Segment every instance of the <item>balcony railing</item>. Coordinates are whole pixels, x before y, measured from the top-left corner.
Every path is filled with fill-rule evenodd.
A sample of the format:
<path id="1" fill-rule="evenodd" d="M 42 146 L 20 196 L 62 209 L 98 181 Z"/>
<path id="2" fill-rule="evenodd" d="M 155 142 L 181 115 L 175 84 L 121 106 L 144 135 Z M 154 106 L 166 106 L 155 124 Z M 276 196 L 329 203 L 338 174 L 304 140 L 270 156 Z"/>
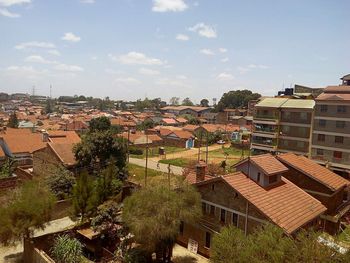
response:
<path id="1" fill-rule="evenodd" d="M 269 114 L 257 114 L 253 117 L 256 119 L 265 119 L 272 120 L 276 120 L 279 118 L 275 115 Z"/>

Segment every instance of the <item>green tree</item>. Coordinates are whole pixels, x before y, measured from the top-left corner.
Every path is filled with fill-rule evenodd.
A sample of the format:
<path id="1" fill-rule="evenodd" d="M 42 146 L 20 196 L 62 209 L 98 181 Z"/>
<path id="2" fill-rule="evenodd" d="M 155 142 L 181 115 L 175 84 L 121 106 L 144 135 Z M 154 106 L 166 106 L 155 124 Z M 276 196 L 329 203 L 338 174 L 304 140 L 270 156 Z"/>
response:
<path id="1" fill-rule="evenodd" d="M 209 100 L 207 99 L 202 99 L 200 102 L 200 106 L 205 107 L 209 107 Z"/>
<path id="2" fill-rule="evenodd" d="M 10 115 L 9 120 L 7 126 L 11 128 L 18 128 L 19 122 L 15 111 Z"/>
<path id="3" fill-rule="evenodd" d="M 176 191 L 172 190 L 167 186 L 163 185 L 150 186 L 143 188 L 126 199 L 124 203 L 123 214 L 123 220 L 135 236 L 136 241 L 140 243 L 142 247 L 151 253 L 156 251 L 158 259 L 164 262 L 169 262 L 172 254 L 172 249 L 178 233 L 181 221 L 192 222 L 201 215 L 200 194 L 191 186 L 183 182 L 178 187 Z"/>
<path id="4" fill-rule="evenodd" d="M 50 172 L 50 176 L 46 177 L 46 182 L 48 186 L 51 191 L 57 198 L 61 200 L 66 198 L 72 194 L 73 187 L 76 181 L 76 180 L 72 173 L 62 166 L 57 166 L 59 167 L 54 167 Z"/>
<path id="5" fill-rule="evenodd" d="M 96 196 L 94 192 L 95 187 L 94 182 L 85 170 L 78 175 L 77 182 L 73 189 L 73 196 L 72 198 L 74 213 L 75 216 L 80 216 L 82 223 L 87 217 L 93 213 L 97 206 Z"/>
<path id="6" fill-rule="evenodd" d="M 10 244 L 16 241 L 31 237 L 33 233 L 36 229 L 44 229 L 44 224 L 50 220 L 52 211 L 55 201 L 54 197 L 47 188 L 35 181 L 27 181 L 17 190 L 13 192 L 13 195 L 7 205 L 0 208 L 0 243 L 6 244 Z"/>
<path id="7" fill-rule="evenodd" d="M 253 93 L 252 91 L 248 90 L 237 90 L 233 91 L 230 91 L 226 93 L 223 94 L 217 106 L 217 111 L 221 111 L 226 108 L 230 108 L 235 109 L 233 108 L 247 107 L 250 100 L 255 100 L 261 97 L 261 95 L 257 93 Z"/>
<path id="8" fill-rule="evenodd" d="M 179 105 L 180 98 L 178 97 L 173 97 L 169 100 L 169 104 L 173 106 L 175 106 Z"/>
<path id="9" fill-rule="evenodd" d="M 74 238 L 72 238 L 68 235 L 66 233 L 55 238 L 53 246 L 51 250 L 51 253 L 55 261 L 55 262 L 62 263 L 77 263 L 82 262 L 83 250 L 83 246 L 78 239 Z"/>
<path id="10" fill-rule="evenodd" d="M 182 104 L 184 106 L 193 106 L 194 105 L 192 101 L 191 102 L 190 98 L 186 97 L 188 98 L 183 99 Z"/>
<path id="11" fill-rule="evenodd" d="M 15 160 L 11 158 L 7 158 L 0 168 L 0 178 L 10 177 L 12 174 L 14 170 L 16 162 Z"/>
<path id="12" fill-rule="evenodd" d="M 51 99 L 48 99 L 46 102 L 45 112 L 46 114 L 51 113 L 53 112 L 52 108 Z"/>
<path id="13" fill-rule="evenodd" d="M 102 116 L 103 117 L 94 118 L 90 121 L 89 126 L 90 133 L 91 132 L 102 131 L 106 131 L 110 129 L 111 127 L 111 123 L 108 117 Z"/>

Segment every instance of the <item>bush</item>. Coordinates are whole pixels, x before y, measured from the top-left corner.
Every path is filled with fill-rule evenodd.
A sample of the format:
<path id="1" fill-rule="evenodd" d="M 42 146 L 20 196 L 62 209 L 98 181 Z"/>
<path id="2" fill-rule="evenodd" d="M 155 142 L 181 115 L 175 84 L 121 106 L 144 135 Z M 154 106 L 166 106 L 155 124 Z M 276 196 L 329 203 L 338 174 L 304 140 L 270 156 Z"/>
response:
<path id="1" fill-rule="evenodd" d="M 137 155 L 143 155 L 143 150 L 138 148 L 130 148 L 129 150 L 130 154 Z"/>
<path id="2" fill-rule="evenodd" d="M 56 262 L 61 263 L 77 263 L 82 261 L 83 249 L 83 245 L 75 238 L 71 238 L 69 235 L 65 234 L 60 236 L 59 236 L 55 239 L 54 244 L 51 250 L 52 255 Z"/>
<path id="3" fill-rule="evenodd" d="M 126 253 L 124 260 L 127 263 L 145 263 L 149 262 L 150 256 L 147 252 L 141 249 L 137 248 L 133 248 Z"/>

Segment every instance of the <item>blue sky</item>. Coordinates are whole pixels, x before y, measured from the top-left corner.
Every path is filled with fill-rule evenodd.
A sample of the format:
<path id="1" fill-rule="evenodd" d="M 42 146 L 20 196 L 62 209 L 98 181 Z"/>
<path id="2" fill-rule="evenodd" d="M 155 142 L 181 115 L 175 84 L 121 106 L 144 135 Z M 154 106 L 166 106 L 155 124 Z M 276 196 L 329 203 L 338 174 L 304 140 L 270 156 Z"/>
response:
<path id="1" fill-rule="evenodd" d="M 265 95 L 274 95 L 279 90 L 292 84 L 300 84 L 315 87 L 338 84 L 341 76 L 350 73 L 350 59 L 349 55 L 350 37 L 348 37 L 350 0 L 329 1 L 323 0 L 314 1 L 254 0 L 78 0 L 0 0 L 0 90 L 7 92 L 31 92 L 34 85 L 37 94 L 48 95 L 51 83 L 53 96 L 80 94 L 117 99 L 132 99 L 161 97 L 166 100 L 173 96 L 190 97 L 197 103 L 202 98 L 220 98 L 222 93 L 232 90 L 247 88 Z"/>

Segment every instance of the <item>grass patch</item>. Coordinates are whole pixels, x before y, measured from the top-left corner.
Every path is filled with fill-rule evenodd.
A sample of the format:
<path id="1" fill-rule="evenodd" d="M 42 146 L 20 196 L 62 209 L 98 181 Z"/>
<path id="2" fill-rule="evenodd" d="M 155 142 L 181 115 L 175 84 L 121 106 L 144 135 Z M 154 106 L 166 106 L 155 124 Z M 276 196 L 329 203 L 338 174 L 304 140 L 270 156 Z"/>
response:
<path id="1" fill-rule="evenodd" d="M 181 167 L 185 167 L 189 164 L 190 160 L 191 159 L 185 158 L 177 158 L 173 159 L 168 159 L 160 160 L 159 162 L 164 164 L 168 164 Z"/>
<path id="2" fill-rule="evenodd" d="M 348 225 L 344 230 L 344 231 L 340 233 L 337 237 L 337 241 L 338 240 L 342 242 L 346 243 L 350 245 L 350 226 Z"/>
<path id="3" fill-rule="evenodd" d="M 214 158 L 225 158 L 226 154 L 228 157 L 228 158 L 233 157 L 237 158 L 241 157 L 242 153 L 242 149 L 232 147 L 228 147 L 228 148 L 219 149 L 215 150 L 209 152 L 208 156 Z M 249 154 L 249 150 L 244 150 L 244 155 L 246 158 Z"/>
<path id="4" fill-rule="evenodd" d="M 174 153 L 187 151 L 188 149 L 176 147 L 170 146 L 164 146 L 166 155 Z M 156 147 L 149 148 L 148 157 L 150 158 L 154 157 L 158 157 L 159 156 L 158 151 L 159 153 L 159 147 Z M 143 159 L 146 157 L 146 149 L 141 149 L 143 150 L 143 154 L 141 155 L 130 154 L 130 157 L 134 158 Z"/>

